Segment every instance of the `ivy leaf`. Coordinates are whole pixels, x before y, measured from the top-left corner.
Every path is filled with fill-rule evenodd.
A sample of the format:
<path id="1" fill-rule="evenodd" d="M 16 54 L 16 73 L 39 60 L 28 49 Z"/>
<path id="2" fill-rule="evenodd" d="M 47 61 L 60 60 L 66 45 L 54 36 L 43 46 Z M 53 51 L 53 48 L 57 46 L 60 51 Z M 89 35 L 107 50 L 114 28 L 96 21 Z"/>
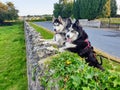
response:
<path id="1" fill-rule="evenodd" d="M 90 88 L 88 87 L 82 87 L 83 90 L 90 90 Z"/>
<path id="2" fill-rule="evenodd" d="M 113 81 L 114 87 L 117 87 L 115 86 L 120 85 L 120 81 L 116 79 Z"/>

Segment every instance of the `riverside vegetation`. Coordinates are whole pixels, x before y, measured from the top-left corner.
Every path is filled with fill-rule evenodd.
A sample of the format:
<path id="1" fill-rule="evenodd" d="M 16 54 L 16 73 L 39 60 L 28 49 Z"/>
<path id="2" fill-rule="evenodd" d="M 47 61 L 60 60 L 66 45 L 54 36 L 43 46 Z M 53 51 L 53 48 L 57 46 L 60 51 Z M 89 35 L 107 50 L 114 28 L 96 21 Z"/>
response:
<path id="1" fill-rule="evenodd" d="M 40 76 L 40 81 L 43 86 L 48 90 L 50 90 L 51 87 L 55 87 L 57 86 L 62 90 L 71 90 L 69 89 L 76 90 L 111 90 L 119 90 L 120 88 L 120 71 L 120 67 L 119 63 L 114 62 L 106 58 L 103 58 L 103 67 L 106 69 L 104 70 L 106 71 L 102 72 L 96 68 L 90 67 L 86 64 L 85 63 L 84 58 L 81 58 L 77 55 L 69 52 L 65 52 L 63 53 L 59 53 L 61 54 L 57 56 L 53 58 L 52 58 L 51 62 L 47 62 L 46 65 L 46 71 L 45 69 L 44 74 L 41 78 Z M 36 25 L 31 23 L 32 26 L 40 33 L 46 32 L 46 30 Z M 52 37 L 54 35 L 50 33 L 45 34 L 45 33 L 43 35 L 43 37 L 50 36 Z M 52 71 L 54 72 L 49 72 Z"/>
<path id="2" fill-rule="evenodd" d="M 24 31 L 23 26 L 23 22 L 21 22 L 17 24 L 13 24 L 12 26 L 0 26 L 0 90 L 27 90 L 27 78 L 26 61 L 25 46 Z"/>

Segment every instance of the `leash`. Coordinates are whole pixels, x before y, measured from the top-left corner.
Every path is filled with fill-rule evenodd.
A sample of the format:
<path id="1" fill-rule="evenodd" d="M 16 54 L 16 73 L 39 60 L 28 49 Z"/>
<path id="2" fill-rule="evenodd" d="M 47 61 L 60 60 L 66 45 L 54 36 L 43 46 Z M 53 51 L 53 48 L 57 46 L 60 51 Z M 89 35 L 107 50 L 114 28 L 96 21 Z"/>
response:
<path id="1" fill-rule="evenodd" d="M 103 59 L 101 55 L 96 55 L 96 53 L 94 51 L 94 56 L 97 57 L 99 57 L 100 62 L 99 65 L 102 65 L 103 63 Z"/>

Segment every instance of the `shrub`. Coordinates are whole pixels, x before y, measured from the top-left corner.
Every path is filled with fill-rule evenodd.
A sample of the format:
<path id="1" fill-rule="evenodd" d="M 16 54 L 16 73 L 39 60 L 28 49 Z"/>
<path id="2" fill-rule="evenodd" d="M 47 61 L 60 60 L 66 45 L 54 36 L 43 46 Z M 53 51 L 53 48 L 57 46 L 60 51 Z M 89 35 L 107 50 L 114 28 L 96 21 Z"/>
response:
<path id="1" fill-rule="evenodd" d="M 112 90 L 120 90 L 120 75 L 116 73 L 111 73 L 107 70 L 103 72 L 95 68 L 88 66 L 77 54 L 69 53 L 71 52 L 67 52 L 63 53 L 58 56 L 53 58 L 52 61 L 44 65 L 46 66 L 45 69 L 44 74 L 41 72 L 43 74 L 40 78 L 41 85 L 42 85 L 48 90 L 52 88 L 59 88 L 59 90 Z"/>
<path id="2" fill-rule="evenodd" d="M 52 21 L 52 17 L 50 16 L 46 16 L 45 19 L 46 17 L 46 21 Z"/>

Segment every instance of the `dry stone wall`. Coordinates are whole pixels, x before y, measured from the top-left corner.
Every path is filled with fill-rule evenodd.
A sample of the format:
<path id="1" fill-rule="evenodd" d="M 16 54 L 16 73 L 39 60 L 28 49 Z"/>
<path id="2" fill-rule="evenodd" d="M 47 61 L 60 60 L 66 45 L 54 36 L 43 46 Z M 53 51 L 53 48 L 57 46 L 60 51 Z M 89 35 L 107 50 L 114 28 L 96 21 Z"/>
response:
<path id="1" fill-rule="evenodd" d="M 28 83 L 28 90 L 44 90 L 44 87 L 40 86 L 39 80 L 41 68 L 42 68 L 42 65 L 41 65 L 37 63 L 41 61 L 39 60 L 43 60 L 43 59 L 48 57 L 52 55 L 55 55 L 57 51 L 54 47 L 47 43 L 46 44 L 44 39 L 42 39 L 42 38 L 40 34 L 41 33 L 38 33 L 35 29 L 30 26 L 28 22 L 25 21 L 24 24 L 25 39 L 26 41 L 26 47 L 27 63 L 27 67 Z"/>

